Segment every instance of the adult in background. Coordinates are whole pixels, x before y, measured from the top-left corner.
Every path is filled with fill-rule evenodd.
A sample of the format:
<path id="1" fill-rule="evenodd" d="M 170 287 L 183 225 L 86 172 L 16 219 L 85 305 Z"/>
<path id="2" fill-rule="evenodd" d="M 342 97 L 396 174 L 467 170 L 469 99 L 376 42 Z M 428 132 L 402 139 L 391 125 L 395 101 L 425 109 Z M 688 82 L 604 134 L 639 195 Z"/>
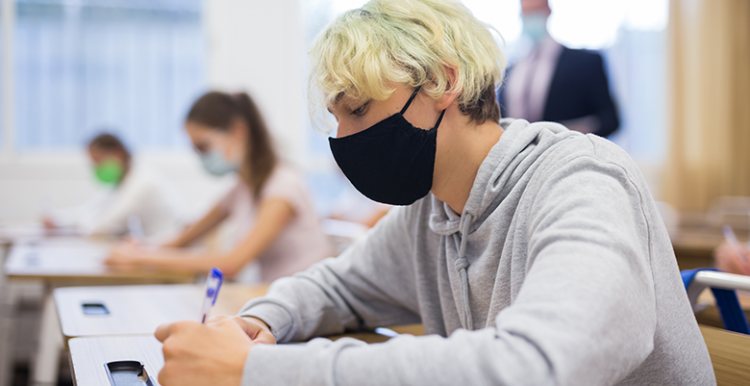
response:
<path id="1" fill-rule="evenodd" d="M 568 48 L 555 41 L 547 32 L 547 20 L 551 13 L 548 0 L 521 0 L 523 27 L 523 34 L 533 43 L 530 52 L 507 71 L 506 80 L 499 94 L 499 102 L 502 116 L 528 120 L 529 122 L 544 121 L 558 122 L 573 130 L 607 137 L 616 131 L 619 126 L 618 112 L 610 93 L 608 81 L 601 55 L 594 52 Z"/>

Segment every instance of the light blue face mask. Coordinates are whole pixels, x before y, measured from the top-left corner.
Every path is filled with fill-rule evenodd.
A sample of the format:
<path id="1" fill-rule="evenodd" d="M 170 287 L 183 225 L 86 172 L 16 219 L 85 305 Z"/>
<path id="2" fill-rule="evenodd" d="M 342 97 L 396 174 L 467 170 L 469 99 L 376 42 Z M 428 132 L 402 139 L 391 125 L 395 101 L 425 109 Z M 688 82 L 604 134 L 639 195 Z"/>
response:
<path id="1" fill-rule="evenodd" d="M 546 25 L 548 16 L 545 12 L 535 12 L 522 15 L 523 29 L 523 33 L 531 39 L 536 46 L 547 34 L 547 29 Z"/>
<path id="2" fill-rule="evenodd" d="M 215 176 L 222 176 L 232 172 L 236 172 L 240 165 L 228 162 L 221 152 L 214 150 L 210 151 L 210 152 L 200 155 L 200 160 L 205 170 L 209 173 Z"/>

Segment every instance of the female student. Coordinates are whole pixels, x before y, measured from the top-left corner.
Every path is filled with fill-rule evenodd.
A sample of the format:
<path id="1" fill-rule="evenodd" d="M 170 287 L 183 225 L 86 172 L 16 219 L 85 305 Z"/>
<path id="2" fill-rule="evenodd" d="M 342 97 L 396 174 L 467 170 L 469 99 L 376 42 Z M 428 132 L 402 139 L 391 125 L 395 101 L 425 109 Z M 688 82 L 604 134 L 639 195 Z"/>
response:
<path id="1" fill-rule="evenodd" d="M 46 228 L 70 227 L 84 234 L 120 236 L 131 232 L 135 221 L 139 233 L 143 231 L 143 236 L 159 236 L 175 231 L 181 223 L 175 195 L 153 170 L 134 165 L 130 151 L 116 135 L 104 133 L 92 139 L 86 147 L 93 165 L 94 176 L 104 189 L 89 202 L 81 206 L 57 211 L 44 216 L 43 221 Z"/>
<path id="2" fill-rule="evenodd" d="M 269 282 L 302 270 L 329 255 L 329 245 L 319 226 L 319 221 L 300 175 L 292 169 L 280 163 L 274 150 L 269 132 L 256 106 L 247 94 L 229 94 L 218 92 L 209 92 L 196 101 L 187 115 L 185 129 L 200 156 L 204 168 L 211 174 L 218 175 L 237 173 L 239 177 L 236 186 L 201 219 L 171 242 L 161 248 L 150 249 L 131 244 L 124 245 L 116 249 L 107 261 L 109 265 L 152 267 L 164 270 L 196 272 L 206 272 L 213 267 L 219 267 L 226 275 L 244 278 L 250 262 L 258 261 L 261 281 Z M 230 251 L 194 252 L 184 248 L 222 223 L 231 224 L 230 228 L 235 231 L 236 243 Z"/>
<path id="3" fill-rule="evenodd" d="M 159 327 L 155 336 L 164 343 L 165 365 L 158 379 L 163 386 L 208 384 L 235 385 L 295 384 L 326 385 L 706 385 L 715 384 L 711 362 L 684 290 L 667 233 L 644 180 L 635 164 L 623 151 L 603 138 L 570 131 L 556 123 L 500 120 L 494 92 L 502 76 L 503 59 L 489 31 L 457 0 L 372 0 L 363 7 L 340 16 L 319 35 L 311 49 L 312 77 L 338 122 L 336 137 L 329 140 L 337 164 L 358 190 L 375 200 L 396 205 L 367 235 L 338 258 L 326 260 L 301 274 L 275 282 L 265 297 L 249 301 L 237 318 L 218 318 L 204 326 L 189 320 Z M 427 337 L 400 336 L 375 346 L 345 339 L 334 342 L 318 339 L 306 345 L 270 345 L 357 329 L 422 322 Z"/>

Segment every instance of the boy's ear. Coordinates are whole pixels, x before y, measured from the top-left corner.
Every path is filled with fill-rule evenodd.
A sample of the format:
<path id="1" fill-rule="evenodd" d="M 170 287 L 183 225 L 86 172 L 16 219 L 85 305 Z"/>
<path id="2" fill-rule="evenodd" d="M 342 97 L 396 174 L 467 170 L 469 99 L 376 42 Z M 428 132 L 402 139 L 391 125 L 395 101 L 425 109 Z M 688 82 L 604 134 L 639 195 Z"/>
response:
<path id="1" fill-rule="evenodd" d="M 447 91 L 453 89 L 457 79 L 458 75 L 458 70 L 456 67 L 448 66 L 444 66 L 447 77 L 447 81 L 446 90 L 436 101 L 436 110 L 441 111 L 446 109 L 458 98 L 458 94 L 454 92 L 449 92 Z"/>

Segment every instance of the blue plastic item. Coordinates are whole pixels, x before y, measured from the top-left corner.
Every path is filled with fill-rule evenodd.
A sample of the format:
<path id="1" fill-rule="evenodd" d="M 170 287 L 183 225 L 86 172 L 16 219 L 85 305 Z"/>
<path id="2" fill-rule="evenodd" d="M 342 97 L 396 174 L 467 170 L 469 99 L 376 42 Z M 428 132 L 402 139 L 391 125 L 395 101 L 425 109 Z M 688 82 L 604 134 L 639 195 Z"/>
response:
<path id="1" fill-rule="evenodd" d="M 735 290 L 711 288 L 713 294 L 723 323 L 726 329 L 738 333 L 750 334 L 750 328 L 744 312 L 740 304 Z M 712 271 L 723 272 L 714 268 L 696 268 L 698 269 L 686 270 L 681 272 L 683 282 L 687 291 L 696 274 L 701 271 Z"/>

